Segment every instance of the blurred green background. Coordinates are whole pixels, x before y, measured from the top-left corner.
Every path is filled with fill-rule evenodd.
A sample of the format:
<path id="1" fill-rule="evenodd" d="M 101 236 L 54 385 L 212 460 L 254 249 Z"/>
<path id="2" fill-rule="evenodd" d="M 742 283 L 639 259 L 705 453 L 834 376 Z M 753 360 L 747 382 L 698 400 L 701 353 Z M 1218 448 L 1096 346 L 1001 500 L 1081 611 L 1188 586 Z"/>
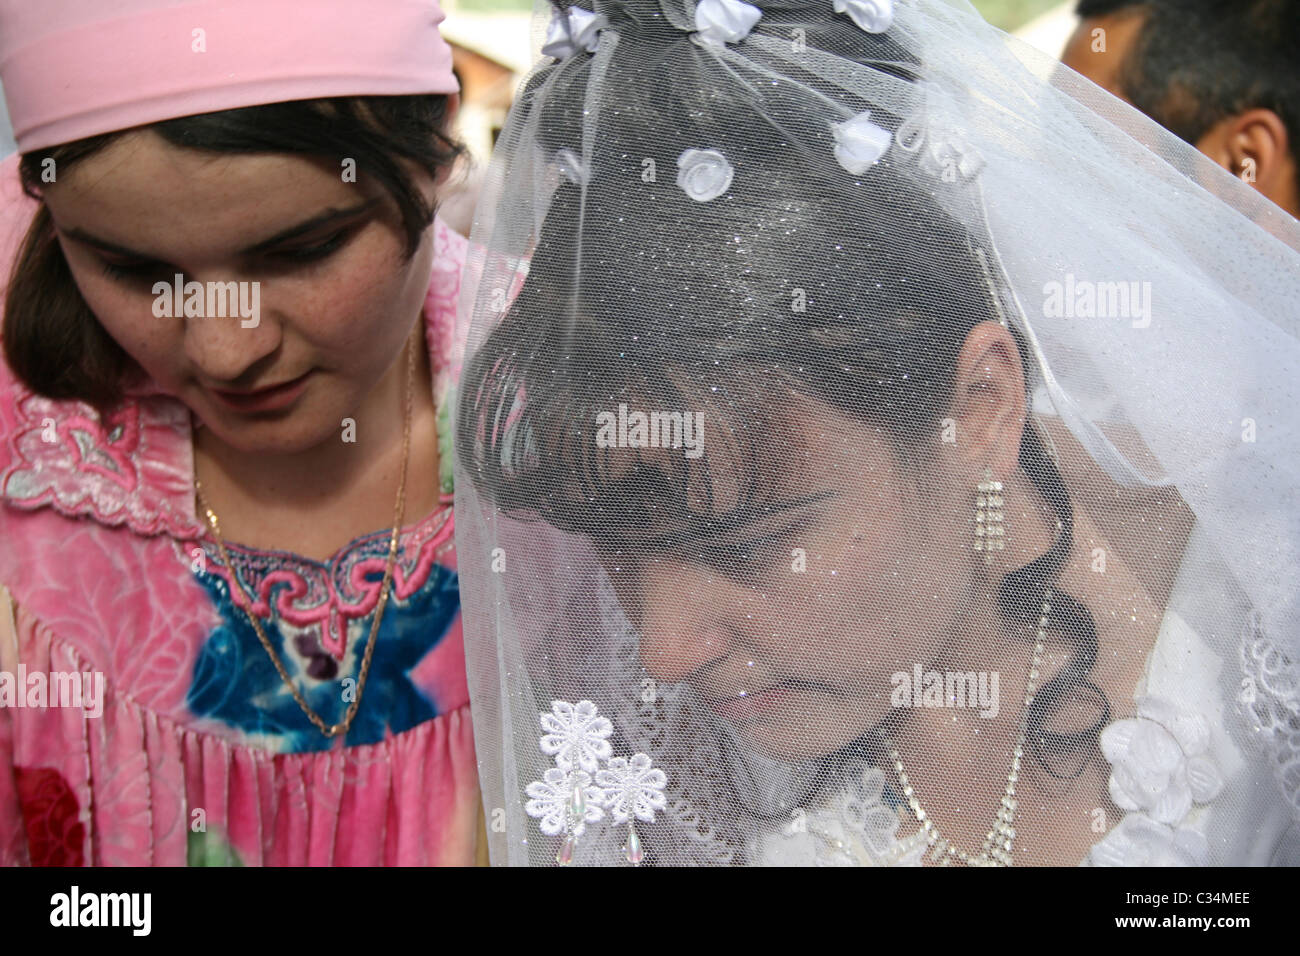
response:
<path id="1" fill-rule="evenodd" d="M 1057 5 L 1061 0 L 970 0 L 987 20 L 1005 30 L 1016 29 L 1034 17 Z M 531 0 L 458 0 L 456 7 L 467 12 L 482 13 L 501 11 L 525 11 L 533 9 Z"/>
<path id="2" fill-rule="evenodd" d="M 1004 30 L 1008 31 L 1016 29 L 1035 17 L 1058 5 L 1061 0 L 971 0 L 973 6 L 977 8 L 985 19 Z"/>

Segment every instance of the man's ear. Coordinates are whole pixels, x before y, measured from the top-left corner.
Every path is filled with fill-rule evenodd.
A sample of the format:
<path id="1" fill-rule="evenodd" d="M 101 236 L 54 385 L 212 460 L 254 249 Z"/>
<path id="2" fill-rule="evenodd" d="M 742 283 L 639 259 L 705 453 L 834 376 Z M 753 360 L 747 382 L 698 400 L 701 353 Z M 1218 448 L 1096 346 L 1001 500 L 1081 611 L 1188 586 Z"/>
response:
<path id="1" fill-rule="evenodd" d="M 1015 469 L 1027 413 L 1024 376 L 1018 348 L 1012 334 L 997 322 L 985 321 L 972 328 L 958 357 L 954 382 L 953 407 L 963 468 L 978 476 L 986 466 L 991 467 L 996 478 L 1003 479 Z"/>
<path id="2" fill-rule="evenodd" d="M 1286 126 L 1275 112 L 1263 108 L 1254 108 L 1224 119 L 1209 129 L 1195 144 L 1198 149 L 1221 166 L 1252 185 L 1261 193 L 1296 217 L 1300 217 L 1300 196 L 1297 189 L 1297 168 Z"/>

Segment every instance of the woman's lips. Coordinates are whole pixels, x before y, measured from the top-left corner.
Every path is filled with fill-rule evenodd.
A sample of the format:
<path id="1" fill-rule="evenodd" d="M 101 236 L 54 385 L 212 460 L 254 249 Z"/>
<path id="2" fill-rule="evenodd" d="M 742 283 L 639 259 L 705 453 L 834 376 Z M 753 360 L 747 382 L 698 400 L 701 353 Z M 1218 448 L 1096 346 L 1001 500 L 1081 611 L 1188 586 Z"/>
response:
<path id="1" fill-rule="evenodd" d="M 300 377 L 280 385 L 251 392 L 235 392 L 211 389 L 211 393 L 225 406 L 238 412 L 259 412 L 277 410 L 292 404 L 301 394 L 313 372 L 309 371 Z"/>
<path id="2" fill-rule="evenodd" d="M 791 686 L 777 686 L 766 690 L 754 693 L 743 692 L 737 696 L 720 699 L 712 698 L 706 701 L 708 707 L 721 717 L 734 721 L 754 720 L 766 716 L 789 703 L 798 692 Z"/>

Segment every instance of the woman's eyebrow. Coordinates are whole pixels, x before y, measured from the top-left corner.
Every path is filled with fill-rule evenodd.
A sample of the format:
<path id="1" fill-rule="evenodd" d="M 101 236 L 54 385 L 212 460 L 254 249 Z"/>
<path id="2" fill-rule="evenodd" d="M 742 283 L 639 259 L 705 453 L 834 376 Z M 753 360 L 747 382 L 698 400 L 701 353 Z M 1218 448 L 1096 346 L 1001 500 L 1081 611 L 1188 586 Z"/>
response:
<path id="1" fill-rule="evenodd" d="M 288 228 L 241 251 L 239 255 L 255 255 L 297 237 L 338 221 L 353 218 L 367 211 L 380 201 L 380 197 L 373 197 L 363 202 L 343 209 L 327 209 L 309 219 Z M 153 261 L 154 257 L 93 235 L 81 228 L 77 227 L 63 232 L 66 236 L 90 246 L 128 258 Z"/>
<path id="2" fill-rule="evenodd" d="M 738 510 L 720 518 L 702 519 L 692 523 L 691 527 L 665 535 L 640 537 L 628 543 L 630 548 L 643 551 L 671 551 L 707 543 L 711 551 L 746 542 L 745 533 L 753 534 L 754 526 L 763 522 L 771 523 L 783 518 L 794 520 L 791 516 L 803 512 L 799 517 L 805 519 L 825 509 L 816 508 L 838 496 L 837 492 L 827 491 L 781 501 L 772 501 Z"/>
<path id="3" fill-rule="evenodd" d="M 836 495 L 832 491 L 821 494 L 766 504 L 760 508 L 748 509 L 730 516 L 723 521 L 707 523 L 683 543 L 688 544 L 708 542 L 711 549 L 746 543 L 755 533 L 762 537 L 765 530 L 769 533 L 779 523 L 782 528 L 792 522 L 804 521 L 825 509 L 820 506 Z"/>

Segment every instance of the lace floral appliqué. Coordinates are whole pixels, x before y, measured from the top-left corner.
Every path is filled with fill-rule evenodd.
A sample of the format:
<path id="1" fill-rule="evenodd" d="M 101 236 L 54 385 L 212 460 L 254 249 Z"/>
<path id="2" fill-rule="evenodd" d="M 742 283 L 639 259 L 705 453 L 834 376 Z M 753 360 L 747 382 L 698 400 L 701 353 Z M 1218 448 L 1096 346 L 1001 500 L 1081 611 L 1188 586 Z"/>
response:
<path id="1" fill-rule="evenodd" d="M 607 812 L 615 824 L 628 823 L 628 837 L 624 848 L 628 862 L 637 865 L 643 861 L 643 851 L 632 818 L 653 823 L 655 812 L 665 810 L 667 778 L 663 771 L 653 767 L 649 756 L 641 752 L 628 757 L 613 757 L 608 737 L 614 732 L 612 722 L 598 714 L 596 704 L 585 700 L 575 704 L 559 700 L 553 702 L 551 712 L 539 715 L 544 733 L 539 742 L 542 752 L 555 758 L 556 766 L 545 771 L 542 780 L 527 784 L 525 812 L 538 820 L 543 834 L 565 837 L 555 860 L 562 865 L 571 864 L 578 839 L 585 833 L 587 824 L 601 821 Z"/>

